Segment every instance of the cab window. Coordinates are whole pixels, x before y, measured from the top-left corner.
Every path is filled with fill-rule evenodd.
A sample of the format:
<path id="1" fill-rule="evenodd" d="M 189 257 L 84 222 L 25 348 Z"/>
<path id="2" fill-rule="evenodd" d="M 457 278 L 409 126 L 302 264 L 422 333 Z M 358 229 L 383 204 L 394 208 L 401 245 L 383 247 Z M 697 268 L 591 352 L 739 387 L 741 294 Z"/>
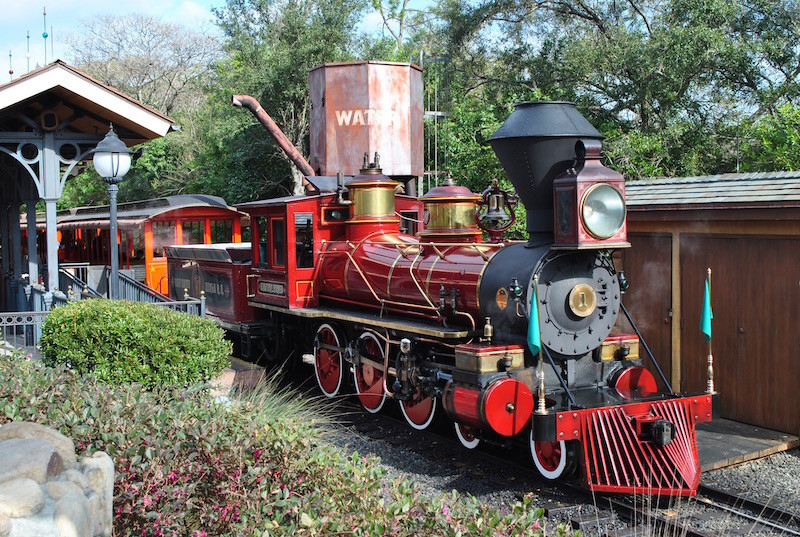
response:
<path id="1" fill-rule="evenodd" d="M 296 268 L 313 268 L 314 257 L 313 252 L 313 218 L 312 213 L 297 213 L 295 216 L 295 234 Z"/>
<path id="2" fill-rule="evenodd" d="M 256 225 L 258 237 L 258 255 L 259 261 L 257 265 L 263 267 L 267 267 L 269 258 L 268 241 L 268 230 L 267 219 L 264 217 L 256 217 Z"/>
<path id="3" fill-rule="evenodd" d="M 271 221 L 272 241 L 272 263 L 273 267 L 285 267 L 285 258 L 286 246 L 285 221 L 282 219 L 274 219 Z"/>

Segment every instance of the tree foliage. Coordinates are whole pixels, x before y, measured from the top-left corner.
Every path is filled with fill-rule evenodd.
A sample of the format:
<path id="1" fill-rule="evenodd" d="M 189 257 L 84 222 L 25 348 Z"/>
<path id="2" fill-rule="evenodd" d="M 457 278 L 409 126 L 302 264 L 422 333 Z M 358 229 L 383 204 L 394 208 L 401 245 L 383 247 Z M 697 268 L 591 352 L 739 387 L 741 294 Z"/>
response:
<path id="1" fill-rule="evenodd" d="M 605 136 L 604 152 L 607 163 L 629 178 L 796 169 L 800 101 L 800 1 L 792 0 L 442 0 L 423 8 L 404 0 L 229 0 L 214 12 L 223 40 L 211 46 L 206 34 L 140 17 L 102 19 L 73 41 L 77 63 L 98 78 L 174 115 L 183 129 L 151 144 L 121 186 L 120 200 L 184 192 L 216 193 L 232 203 L 295 193 L 301 176 L 249 112 L 229 106 L 231 93 L 253 94 L 303 155 L 308 153 L 309 119 L 308 70 L 325 62 L 365 59 L 400 61 L 423 58 L 426 81 L 425 109 L 440 112 L 438 119 L 426 119 L 427 168 L 449 173 L 477 192 L 502 173 L 486 141 L 510 112 L 515 101 L 543 99 L 572 101 Z M 98 178 L 71 179 L 65 199 L 103 202 L 106 190 Z M 358 29 L 367 14 L 380 18 L 382 31 L 366 34 Z"/>
<path id="2" fill-rule="evenodd" d="M 168 115 L 179 109 L 186 109 L 198 105 L 202 98 L 201 83 L 210 65 L 219 58 L 220 48 L 214 38 L 206 32 L 175 24 L 162 22 L 156 18 L 140 14 L 130 14 L 121 16 L 101 15 L 84 20 L 80 23 L 80 31 L 67 37 L 68 51 L 76 65 L 104 83 L 120 90 L 146 104 Z"/>
<path id="3" fill-rule="evenodd" d="M 796 103 L 800 56 L 798 52 L 798 4 L 795 0 L 735 2 L 731 0 L 607 0 L 566 2 L 562 0 L 512 0 L 492 1 L 442 0 L 438 7 L 443 23 L 440 29 L 455 68 L 463 74 L 467 91 L 477 92 L 487 105 L 504 100 L 512 93 L 537 93 L 545 98 L 575 101 L 587 117 L 607 136 L 606 150 L 610 160 L 631 178 L 659 175 L 686 175 L 734 171 L 740 145 L 759 136 L 757 125 L 773 123 L 784 103 Z"/>
<path id="4" fill-rule="evenodd" d="M 239 159 L 239 165 L 244 165 L 242 181 L 253 184 L 252 192 L 241 192 L 244 198 L 255 199 L 262 196 L 297 192 L 302 177 L 248 112 L 232 109 L 229 104 L 231 93 L 249 94 L 255 97 L 302 154 L 307 154 L 309 129 L 310 99 L 308 95 L 308 71 L 321 63 L 353 59 L 352 50 L 356 35 L 353 30 L 365 5 L 364 0 L 228 0 L 223 8 L 214 11 L 225 38 L 224 47 L 229 57 L 218 65 L 218 85 L 214 95 L 219 99 L 223 92 L 227 93 L 226 111 L 218 108 L 219 100 L 215 102 L 215 112 L 224 116 L 237 115 L 225 122 L 236 132 L 214 133 L 222 136 L 220 149 Z M 207 180 L 213 182 L 217 179 L 209 176 Z"/>

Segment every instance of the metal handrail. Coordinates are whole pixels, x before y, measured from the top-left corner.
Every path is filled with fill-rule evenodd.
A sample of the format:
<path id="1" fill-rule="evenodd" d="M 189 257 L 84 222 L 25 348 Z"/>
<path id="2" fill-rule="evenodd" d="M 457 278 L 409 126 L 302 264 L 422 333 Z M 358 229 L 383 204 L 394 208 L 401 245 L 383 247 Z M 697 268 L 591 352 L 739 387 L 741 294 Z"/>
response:
<path id="1" fill-rule="evenodd" d="M 90 266 L 90 262 L 81 262 L 79 263 L 59 263 L 59 272 L 65 271 L 81 281 L 88 282 L 88 274 Z"/>
<path id="2" fill-rule="evenodd" d="M 68 272 L 60 268 L 59 271 L 59 286 L 63 289 L 72 289 L 72 294 L 71 299 L 78 300 L 84 296 L 84 295 L 93 298 L 101 298 L 102 295 L 90 287 L 86 282 L 75 275 Z"/>
<path id="3" fill-rule="evenodd" d="M 624 304 L 620 302 L 621 308 L 628 320 L 653 364 L 662 380 L 672 396 L 676 395 L 676 393 L 671 386 L 671 385 L 667 380 L 658 363 L 637 327 Z"/>
<path id="4" fill-rule="evenodd" d="M 205 306 L 206 299 L 204 293 L 197 299 L 186 295 L 184 300 L 169 300 L 165 302 L 153 302 L 152 304 L 156 306 L 169 308 L 175 311 L 183 312 L 189 315 L 196 315 L 200 317 L 206 317 Z"/>
<path id="5" fill-rule="evenodd" d="M 154 290 L 148 286 L 122 273 L 119 274 L 120 288 L 120 299 L 130 300 L 140 302 L 162 303 L 171 301 L 170 298 Z"/>

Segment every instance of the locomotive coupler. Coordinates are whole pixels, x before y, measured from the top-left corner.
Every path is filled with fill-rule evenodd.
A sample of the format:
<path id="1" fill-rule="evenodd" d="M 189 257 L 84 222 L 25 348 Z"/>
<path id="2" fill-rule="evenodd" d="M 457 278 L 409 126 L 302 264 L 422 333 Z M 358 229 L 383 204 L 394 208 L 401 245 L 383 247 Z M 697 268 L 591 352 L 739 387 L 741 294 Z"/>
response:
<path id="1" fill-rule="evenodd" d="M 673 439 L 676 434 L 676 428 L 674 424 L 669 421 L 648 415 L 635 417 L 633 419 L 637 433 L 641 438 L 645 438 L 651 440 L 657 445 L 661 447 L 667 446 Z"/>

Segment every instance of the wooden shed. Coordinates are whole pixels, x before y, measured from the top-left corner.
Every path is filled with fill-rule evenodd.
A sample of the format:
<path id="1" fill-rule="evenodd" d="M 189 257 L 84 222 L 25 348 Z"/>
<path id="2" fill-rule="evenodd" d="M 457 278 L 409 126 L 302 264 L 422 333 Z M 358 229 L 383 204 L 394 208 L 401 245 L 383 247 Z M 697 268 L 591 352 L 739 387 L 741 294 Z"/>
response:
<path id="1" fill-rule="evenodd" d="M 721 394 L 721 417 L 794 434 L 800 432 L 800 172 L 775 172 L 660 179 L 627 183 L 628 235 L 632 247 L 622 253 L 622 264 L 630 284 L 625 301 L 672 386 L 691 393 L 706 390 L 707 344 L 699 327 L 706 269 L 712 268 L 711 300 L 714 314 L 712 339 L 716 390 Z"/>

